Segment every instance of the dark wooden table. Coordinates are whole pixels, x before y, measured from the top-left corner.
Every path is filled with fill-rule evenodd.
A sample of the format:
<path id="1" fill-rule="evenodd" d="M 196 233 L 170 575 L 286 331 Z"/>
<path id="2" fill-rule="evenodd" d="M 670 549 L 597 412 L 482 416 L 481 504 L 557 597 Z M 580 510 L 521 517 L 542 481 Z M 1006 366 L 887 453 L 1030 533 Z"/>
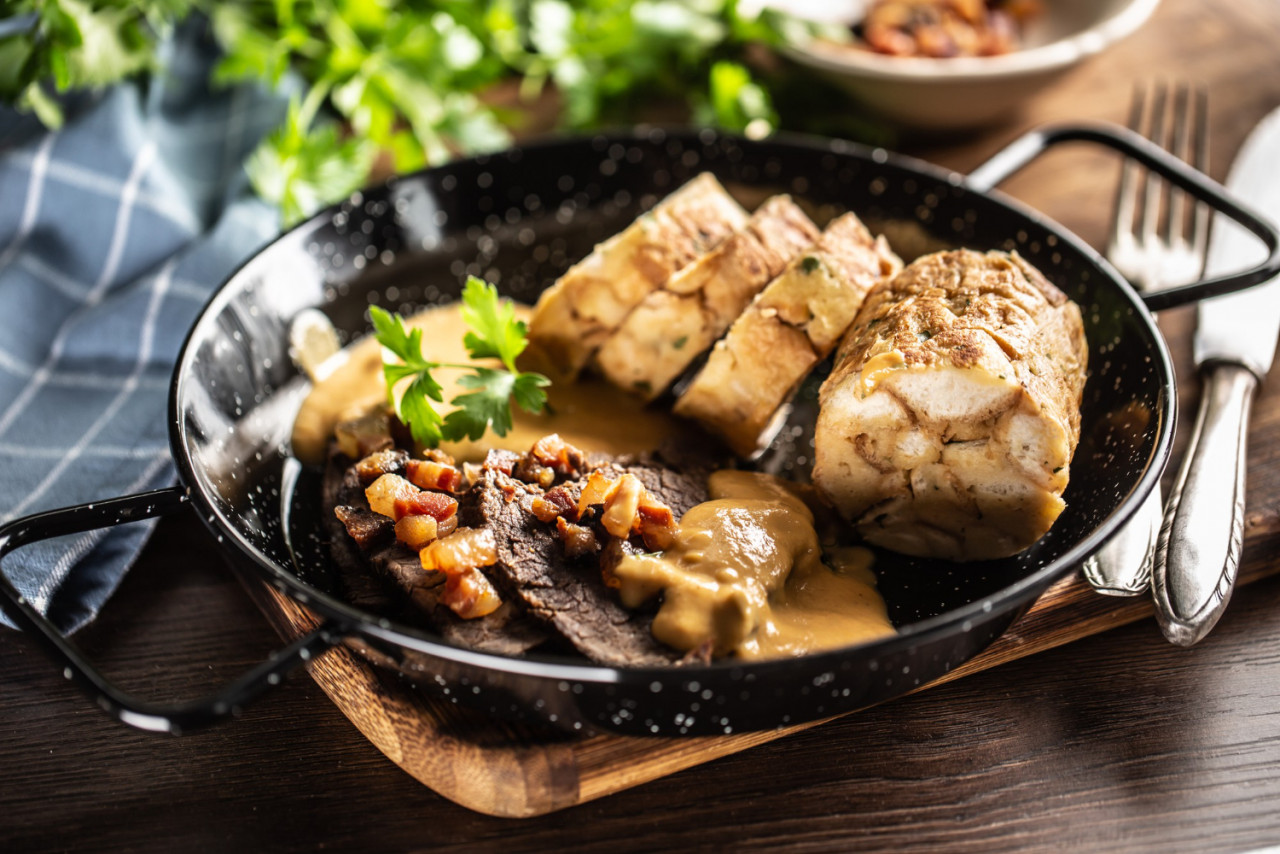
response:
<path id="1" fill-rule="evenodd" d="M 110 721 L 69 687 L 27 637 L 0 631 L 0 850 L 276 850 L 537 849 L 784 848 L 798 850 L 1063 850 L 1240 851 L 1280 843 L 1280 578 L 1244 587 L 1212 636 L 1191 651 L 1168 646 L 1150 619 L 947 684 L 584 806 L 523 821 L 486 818 L 454 805 L 417 783 L 370 745 L 304 674 L 297 675 L 234 722 L 181 738 L 144 734 Z M 1133 81 L 1155 74 L 1186 76 L 1210 87 L 1215 177 L 1221 178 L 1249 128 L 1280 101 L 1280 5 L 1271 0 L 1166 0 L 1146 29 L 1063 80 L 1013 123 L 962 141 L 910 143 L 908 151 L 960 170 L 970 169 L 1020 131 L 1042 121 L 1087 118 L 1123 121 Z M 76 640 L 129 688 L 158 697 L 192 696 L 237 673 L 278 644 L 274 635 L 195 520 L 166 519 L 104 614 Z M 1103 241 L 1118 162 L 1110 156 L 1074 149 L 1053 154 L 1006 187 L 1098 245 Z M 1248 501 L 1254 518 L 1274 518 L 1280 506 L 1255 486 Z M 1280 449 L 1264 447 L 1261 459 L 1270 463 Z"/>

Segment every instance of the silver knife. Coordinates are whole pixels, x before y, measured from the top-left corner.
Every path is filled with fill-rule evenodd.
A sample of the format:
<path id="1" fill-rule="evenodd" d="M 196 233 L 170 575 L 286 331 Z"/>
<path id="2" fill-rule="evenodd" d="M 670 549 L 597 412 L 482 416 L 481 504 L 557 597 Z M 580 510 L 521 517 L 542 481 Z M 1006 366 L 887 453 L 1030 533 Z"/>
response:
<path id="1" fill-rule="evenodd" d="M 1254 392 L 1271 368 L 1280 329 L 1280 277 L 1236 294 L 1202 301 L 1198 307 L 1198 324 L 1194 340 L 1194 357 L 1202 376 L 1202 397 L 1191 440 L 1168 501 L 1156 551 L 1153 584 L 1158 619 L 1165 636 L 1173 643 L 1189 647 L 1204 637 L 1216 623 L 1230 598 L 1240 558 L 1243 528 L 1247 428 Z M 1230 171 L 1226 187 L 1273 222 L 1280 222 L 1280 108 L 1265 117 L 1248 136 Z M 1206 264 L 1206 276 L 1240 269 L 1266 255 L 1257 239 L 1221 215 L 1215 223 Z"/>

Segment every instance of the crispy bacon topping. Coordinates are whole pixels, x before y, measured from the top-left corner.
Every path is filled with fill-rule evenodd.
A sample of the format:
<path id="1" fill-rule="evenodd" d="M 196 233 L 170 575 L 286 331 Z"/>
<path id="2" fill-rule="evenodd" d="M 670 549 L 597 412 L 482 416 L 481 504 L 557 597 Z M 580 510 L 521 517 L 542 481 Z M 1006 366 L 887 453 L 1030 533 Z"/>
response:
<path id="1" fill-rule="evenodd" d="M 464 486 L 464 475 L 457 467 L 432 460 L 422 460 L 408 459 L 405 464 L 405 475 L 410 482 L 423 489 L 434 490 L 453 493 L 459 492 Z"/>
<path id="2" fill-rule="evenodd" d="M 646 491 L 638 504 L 636 529 L 648 549 L 654 551 L 665 550 L 673 544 L 677 526 L 673 511 L 664 503 L 655 499 Z"/>
<path id="3" fill-rule="evenodd" d="M 520 455 L 508 450 L 498 449 L 488 451 L 482 463 L 482 468 L 500 471 L 505 474 L 511 475 L 514 468 L 520 459 Z"/>
<path id="4" fill-rule="evenodd" d="M 492 531 L 486 528 L 459 528 L 451 534 L 432 543 L 421 551 L 420 560 L 424 569 L 440 571 L 447 574 L 463 572 L 472 569 L 493 564 L 498 558 L 497 545 Z"/>
<path id="5" fill-rule="evenodd" d="M 430 515 L 440 521 L 456 515 L 458 503 L 453 497 L 437 492 L 423 491 L 402 477 L 394 474 L 384 474 L 366 489 L 366 496 L 373 511 L 397 521 L 407 515 Z"/>
<path id="6" fill-rule="evenodd" d="M 564 545 L 567 556 L 573 558 L 595 553 L 601 548 L 594 531 L 588 527 L 569 522 L 565 518 L 561 517 L 555 520 L 557 531 Z"/>
<path id="7" fill-rule="evenodd" d="M 424 570 L 443 572 L 446 577 L 445 588 L 439 599 L 463 619 L 474 619 L 491 613 L 501 605 L 501 599 L 480 567 L 491 565 L 498 560 L 497 544 L 492 531 L 487 529 L 459 528 L 452 533 L 432 542 L 420 551 L 420 561 Z"/>
<path id="8" fill-rule="evenodd" d="M 576 518 L 576 507 L 577 501 L 572 488 L 566 484 L 554 488 L 543 495 L 535 497 L 531 504 L 531 510 L 534 516 L 544 523 L 550 523 L 562 517 Z"/>
<path id="9" fill-rule="evenodd" d="M 629 473 L 623 475 L 616 480 L 605 502 L 605 508 L 601 520 L 603 526 L 610 535 L 620 539 L 628 538 L 638 521 L 637 516 L 641 496 L 645 494 L 645 488 L 638 478 Z"/>
<path id="10" fill-rule="evenodd" d="M 355 466 L 357 475 L 363 485 L 367 486 L 383 475 L 391 473 L 398 474 L 404 470 L 405 465 L 409 460 L 409 455 L 405 451 L 393 449 L 385 449 L 377 451 L 362 458 Z"/>
<path id="11" fill-rule="evenodd" d="M 409 515 L 403 517 L 395 522 L 395 533 L 398 540 L 413 549 L 420 550 L 436 539 L 438 535 L 439 524 L 433 516 L 427 515 Z"/>
<path id="12" fill-rule="evenodd" d="M 652 550 L 663 550 L 672 543 L 677 526 L 674 514 L 670 508 L 650 494 L 639 479 L 632 474 L 626 473 L 611 479 L 602 470 L 592 472 L 577 501 L 575 521 L 580 521 L 589 516 L 595 506 L 602 507 L 600 522 L 611 537 L 625 539 L 634 534 L 642 538 L 646 547 Z M 547 499 L 551 496 L 548 492 L 543 504 L 534 511 L 536 516 L 539 509 L 549 510 Z"/>
<path id="13" fill-rule="evenodd" d="M 446 605 L 460 618 L 468 620 L 484 617 L 501 607 L 502 601 L 488 578 L 477 568 L 462 573 L 447 575 L 443 591 L 439 597 L 439 601 Z"/>

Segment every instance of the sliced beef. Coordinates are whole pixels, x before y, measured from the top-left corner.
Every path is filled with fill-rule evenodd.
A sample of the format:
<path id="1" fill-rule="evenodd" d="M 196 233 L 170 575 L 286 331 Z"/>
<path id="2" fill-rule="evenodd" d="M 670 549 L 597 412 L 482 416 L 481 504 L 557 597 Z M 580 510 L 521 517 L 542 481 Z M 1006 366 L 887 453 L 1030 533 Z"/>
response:
<path id="1" fill-rule="evenodd" d="M 415 589 L 411 597 L 416 608 L 426 613 L 433 626 L 445 640 L 459 646 L 503 655 L 521 655 L 547 642 L 550 634 L 544 625 L 530 617 L 518 602 L 506 601 L 493 613 L 478 619 L 463 619 L 438 601 L 437 593 L 443 589 L 443 584 L 432 587 Z"/>
<path id="2" fill-rule="evenodd" d="M 707 498 L 708 455 L 680 470 L 667 464 L 662 455 L 614 458 L 600 456 L 584 459 L 571 453 L 550 454 L 551 444 L 544 443 L 542 456 L 492 452 L 481 466 L 468 467 L 472 483 L 459 498 L 458 524 L 493 531 L 499 548 L 499 561 L 484 570 L 502 595 L 504 606 L 484 618 L 463 621 L 438 601 L 442 576 L 423 572 L 417 553 L 395 540 L 390 521 L 370 511 L 364 490 L 372 462 L 361 467 L 342 455 L 332 457 L 325 481 L 325 504 L 334 558 L 341 566 L 353 603 L 403 606 L 408 603 L 448 641 L 467 647 L 516 655 L 560 637 L 593 661 L 618 666 L 647 666 L 677 663 L 682 655 L 655 640 L 651 633 L 652 615 L 624 609 L 602 577 L 596 546 L 567 550 L 566 544 L 609 541 L 597 518 L 577 525 L 558 517 L 575 510 L 578 496 L 591 471 L 599 469 L 611 478 L 633 473 L 653 497 L 670 507 L 677 517 Z M 388 454 L 377 462 L 403 466 L 403 461 Z M 581 536 L 565 538 L 560 527 L 576 528 Z M 347 521 L 346 526 L 333 514 L 336 509 Z M 369 545 L 359 549 L 353 535 Z"/>
<path id="3" fill-rule="evenodd" d="M 498 654 L 520 655 L 546 642 L 549 635 L 541 623 L 530 618 L 519 603 L 506 603 L 491 615 L 473 620 L 463 620 L 437 601 L 436 590 L 444 578 L 434 573 L 424 577 L 417 553 L 395 540 L 392 522 L 369 509 L 358 467 L 346 456 L 331 455 L 323 483 L 323 511 L 332 557 L 339 566 L 347 597 L 352 604 L 380 613 L 392 614 L 408 621 L 424 618 L 448 643 Z M 368 551 L 361 549 L 336 511 L 341 508 L 348 517 L 368 521 L 369 526 L 384 523 L 385 533 L 370 540 Z"/>
<path id="4" fill-rule="evenodd" d="M 460 524 L 473 527 L 487 527 L 497 535 L 500 558 L 489 572 L 505 599 L 515 598 L 524 602 L 533 616 L 545 620 L 588 658 L 606 664 L 622 666 L 668 665 L 678 660 L 680 654 L 656 641 L 650 632 L 651 616 L 625 610 L 602 581 L 599 569 L 590 562 L 570 563 L 554 527 L 537 520 L 530 507 L 542 490 L 517 480 L 495 468 L 485 468 L 459 504 Z"/>

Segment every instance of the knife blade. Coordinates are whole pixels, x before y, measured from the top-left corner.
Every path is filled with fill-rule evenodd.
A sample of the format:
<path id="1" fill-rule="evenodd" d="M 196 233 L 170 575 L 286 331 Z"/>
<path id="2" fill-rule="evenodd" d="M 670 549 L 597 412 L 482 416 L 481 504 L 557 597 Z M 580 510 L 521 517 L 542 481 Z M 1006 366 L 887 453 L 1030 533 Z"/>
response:
<path id="1" fill-rule="evenodd" d="M 1216 623 L 1229 601 L 1238 568 L 1242 543 L 1248 420 L 1255 390 L 1271 368 L 1280 331 L 1280 277 L 1236 294 L 1202 301 L 1198 306 L 1193 351 L 1203 379 L 1201 402 L 1190 442 L 1168 502 L 1155 556 L 1153 584 L 1157 616 L 1165 636 L 1177 645 L 1190 646 L 1204 637 Z M 1226 188 L 1274 222 L 1280 221 L 1280 112 L 1279 108 L 1263 119 L 1248 136 L 1229 172 Z M 1206 264 L 1206 275 L 1215 275 L 1242 268 L 1266 255 L 1257 239 L 1221 215 L 1215 221 Z"/>

